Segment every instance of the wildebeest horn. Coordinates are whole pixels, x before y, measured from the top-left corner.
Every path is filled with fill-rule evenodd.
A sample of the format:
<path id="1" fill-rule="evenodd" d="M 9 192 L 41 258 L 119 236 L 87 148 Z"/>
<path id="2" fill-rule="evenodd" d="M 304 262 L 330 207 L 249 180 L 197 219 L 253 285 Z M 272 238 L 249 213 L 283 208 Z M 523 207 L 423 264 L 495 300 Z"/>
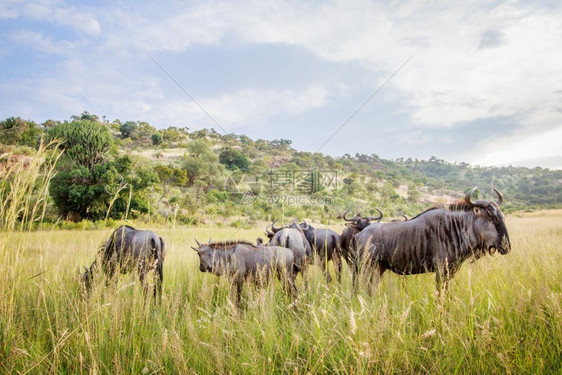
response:
<path id="1" fill-rule="evenodd" d="M 277 228 L 275 227 L 275 223 L 276 223 L 278 219 L 276 219 L 272 222 L 271 226 L 271 230 L 272 228 L 273 233 L 277 233 L 279 231 L 283 229 L 283 227 Z"/>
<path id="2" fill-rule="evenodd" d="M 212 241 L 212 235 L 209 239 L 208 243 L 211 243 Z"/>
<path id="3" fill-rule="evenodd" d="M 304 227 L 301 227 L 302 229 L 306 231 L 307 230 L 309 229 L 309 224 L 305 221 L 307 220 L 303 220 L 303 223 Z"/>
<path id="4" fill-rule="evenodd" d="M 351 218 L 349 218 L 346 216 L 349 211 L 350 213 L 351 209 L 349 209 L 345 211 L 343 215 L 343 219 L 346 221 L 355 221 L 359 218 L 359 214 L 355 214 L 355 216 Z"/>
<path id="5" fill-rule="evenodd" d="M 503 199 L 503 197 L 502 193 L 495 188 L 493 189 L 496 194 L 497 194 L 498 198 L 498 201 L 497 199 L 496 203 L 498 206 L 502 203 Z"/>
<path id="6" fill-rule="evenodd" d="M 195 239 L 195 241 L 200 248 L 201 245 L 197 239 Z"/>
<path id="7" fill-rule="evenodd" d="M 88 274 L 89 270 L 87 267 L 83 266 L 83 267 L 85 271 L 86 274 L 87 272 Z"/>
<path id="8" fill-rule="evenodd" d="M 266 230 L 266 234 L 268 237 L 272 236 L 270 237 L 274 236 L 274 232 L 273 232 L 269 230 L 270 226 L 269 224 L 267 227 L 266 225 L 265 232 Z"/>
<path id="9" fill-rule="evenodd" d="M 375 209 L 379 212 L 379 216 L 377 217 L 372 216 L 366 217 L 370 220 L 374 220 L 372 221 L 376 220 L 380 221 L 383 217 L 383 213 L 380 209 L 376 208 Z"/>
<path id="10" fill-rule="evenodd" d="M 476 186 L 475 185 L 465 196 L 465 202 L 470 206 L 474 206 L 474 202 L 472 202 L 471 197 L 472 194 L 476 191 L 478 187 Z"/>
<path id="11" fill-rule="evenodd" d="M 407 221 L 408 219 L 406 215 L 402 214 L 399 215 L 402 216 L 404 219 L 404 221 Z"/>

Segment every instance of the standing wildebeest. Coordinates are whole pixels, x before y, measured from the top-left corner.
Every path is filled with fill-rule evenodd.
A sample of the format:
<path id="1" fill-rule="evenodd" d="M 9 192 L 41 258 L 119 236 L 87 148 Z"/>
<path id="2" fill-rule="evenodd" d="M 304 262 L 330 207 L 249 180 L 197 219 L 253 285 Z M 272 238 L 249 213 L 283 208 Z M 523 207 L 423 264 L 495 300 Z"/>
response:
<path id="1" fill-rule="evenodd" d="M 354 236 L 370 225 L 373 222 L 380 222 L 383 217 L 383 213 L 378 208 L 376 209 L 379 213 L 379 216 L 370 216 L 364 217 L 359 213 L 355 214 L 351 219 L 346 216 L 350 209 L 343 213 L 343 219 L 348 222 L 344 224 L 347 226 L 343 231 L 341 236 L 341 243 L 342 255 L 349 267 L 351 267 L 352 277 L 352 285 L 356 287 L 356 279 L 359 268 L 359 260 L 357 256 L 357 245 L 355 241 Z"/>
<path id="2" fill-rule="evenodd" d="M 305 237 L 312 249 L 313 254 L 318 255 L 323 272 L 326 276 L 327 283 L 331 283 L 331 276 L 329 271 L 327 268 L 327 263 L 331 260 L 333 261 L 339 283 L 341 280 L 341 249 L 340 244 L 341 240 L 339 235 L 335 232 L 329 229 L 316 229 L 310 225 L 305 220 L 304 222 L 299 224 L 293 223 L 292 227 L 298 226 L 303 232 Z"/>
<path id="3" fill-rule="evenodd" d="M 377 282 L 387 269 L 399 274 L 405 275 L 432 272 L 436 273 L 437 288 L 440 292 L 444 284 L 446 291 L 452 277 L 466 259 L 472 256 L 476 259 L 488 252 L 491 256 L 497 250 L 502 254 L 507 254 L 510 250 L 510 242 L 503 215 L 499 207 L 503 199 L 502 193 L 494 189 L 498 197 L 497 203 L 484 200 L 472 201 L 471 196 L 476 187 L 466 194 L 464 200 L 446 207 L 433 207 L 407 221 L 378 224 L 371 225 L 355 236 L 359 250 L 367 265 L 373 267 Z"/>
<path id="4" fill-rule="evenodd" d="M 271 232 L 266 227 L 266 233 L 270 240 L 267 246 L 279 246 L 288 248 L 292 250 L 294 255 L 294 267 L 296 273 L 305 271 L 308 264 L 308 258 L 312 252 L 311 248 L 302 230 L 294 220 L 292 226 L 276 228 L 275 226 L 276 219 L 271 225 Z"/>
<path id="5" fill-rule="evenodd" d="M 242 287 L 245 280 L 251 279 L 256 282 L 268 280 L 274 271 L 278 278 L 283 281 L 290 294 L 294 295 L 296 291 L 293 269 L 294 263 L 294 256 L 292 251 L 286 247 L 254 245 L 248 242 L 240 241 L 230 241 L 201 244 L 196 240 L 198 248 L 192 247 L 200 257 L 200 272 L 210 272 L 218 276 L 230 276 L 235 286 L 237 304 L 240 303 Z"/>
<path id="6" fill-rule="evenodd" d="M 154 296 L 161 298 L 163 277 L 163 265 L 165 254 L 165 248 L 164 241 L 152 231 L 148 230 L 138 230 L 126 225 L 117 228 L 111 235 L 110 239 L 103 245 L 98 254 L 98 258 L 94 261 L 88 270 L 85 266 L 85 271 L 82 275 L 82 282 L 87 292 L 90 289 L 93 281 L 93 275 L 98 267 L 98 261 L 101 261 L 101 268 L 108 280 L 113 278 L 117 269 L 123 274 L 131 271 L 136 268 L 141 283 L 146 292 L 146 277 L 148 272 L 154 271 Z"/>

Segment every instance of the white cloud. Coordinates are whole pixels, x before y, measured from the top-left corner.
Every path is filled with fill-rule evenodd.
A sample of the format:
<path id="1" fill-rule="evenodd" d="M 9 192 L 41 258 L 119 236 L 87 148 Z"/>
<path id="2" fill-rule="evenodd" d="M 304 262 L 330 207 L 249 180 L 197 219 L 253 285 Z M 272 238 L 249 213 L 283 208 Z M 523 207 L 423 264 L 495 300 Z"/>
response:
<path id="1" fill-rule="evenodd" d="M 477 154 L 478 156 L 466 159 L 477 165 L 506 165 L 512 163 L 518 166 L 517 162 L 529 159 L 544 159 L 556 157 L 561 155 L 562 145 L 562 128 L 558 128 L 547 132 L 535 135 L 525 134 L 520 134 L 488 140 Z M 562 165 L 558 165 L 559 169 Z"/>
<path id="2" fill-rule="evenodd" d="M 408 102 L 414 110 L 412 117 L 413 122 L 421 126 L 438 127 L 494 116 L 521 116 L 522 123 L 526 113 L 550 100 L 551 93 L 562 87 L 562 51 L 559 47 L 562 39 L 561 11 L 526 9 L 516 2 L 508 2 L 495 7 L 477 2 L 448 4 L 441 9 L 423 2 L 382 4 L 358 0 L 353 2 L 335 1 L 314 7 L 300 2 L 281 3 L 256 1 L 243 6 L 229 3 L 207 3 L 188 10 L 179 10 L 164 22 L 156 22 L 152 19 L 129 17 L 139 34 L 138 42 L 148 49 L 184 50 L 194 43 L 214 44 L 231 35 L 240 36 L 247 42 L 298 44 L 326 59 L 337 61 L 358 61 L 374 69 L 385 69 L 389 74 L 414 52 L 416 56 L 391 83 L 409 96 Z M 484 40 L 488 48 L 480 48 Z M 544 123 L 546 129 L 554 125 Z"/>
<path id="3" fill-rule="evenodd" d="M 286 115 L 299 114 L 309 109 L 321 107 L 327 102 L 327 93 L 326 89 L 322 87 L 314 86 L 301 91 L 290 90 L 272 91 L 253 90 L 247 89 L 231 94 L 215 98 L 202 100 L 200 103 L 222 126 L 228 129 L 238 128 L 242 126 L 254 127 L 258 124 L 262 126 L 266 124 L 268 118 L 276 116 L 280 114 Z"/>
<path id="4" fill-rule="evenodd" d="M 55 42 L 41 33 L 27 30 L 21 30 L 8 35 L 12 41 L 21 45 L 25 45 L 35 50 L 52 54 L 68 54 L 75 45 L 75 43 L 69 42 L 64 40 Z"/>
<path id="5" fill-rule="evenodd" d="M 26 3 L 19 11 L 20 15 L 47 22 L 53 22 L 60 25 L 68 26 L 91 35 L 99 35 L 101 31 L 100 24 L 93 13 L 89 12 L 82 12 L 73 7 L 68 7 L 60 6 L 59 2 L 43 1 L 42 2 Z"/>
<path id="6" fill-rule="evenodd" d="M 0 19 L 12 19 L 17 18 L 18 14 L 18 12 L 14 9 L 14 5 L 15 7 L 23 1 L 15 0 L 7 0 L 0 4 Z"/>
<path id="7" fill-rule="evenodd" d="M 64 103 L 85 106 L 73 108 L 72 113 L 85 109 L 127 118 L 145 119 L 155 123 L 182 122 L 212 126 L 207 117 L 186 98 L 168 100 L 174 93 L 168 80 L 156 69 L 149 70 L 142 62 L 146 52 L 163 51 L 181 60 L 182 53 L 199 44 L 221 47 L 257 43 L 296 45 L 346 70 L 349 61 L 373 73 L 366 76 L 364 86 L 377 87 L 415 51 L 415 57 L 379 95 L 395 95 L 401 99 L 418 136 L 409 143 L 415 145 L 428 138 L 426 129 L 455 128 L 456 124 L 495 118 L 510 118 L 514 123 L 503 139 L 475 144 L 473 154 L 463 156 L 480 163 L 495 160 L 521 159 L 512 145 L 523 147 L 539 156 L 560 155 L 561 144 L 543 141 L 546 135 L 555 136 L 562 125 L 562 66 L 562 37 L 561 8 L 544 9 L 514 1 L 495 3 L 475 1 L 438 4 L 424 1 L 379 3 L 366 0 L 334 1 L 312 5 L 300 1 L 268 2 L 255 0 L 243 3 L 216 1 L 187 4 L 169 3 L 130 3 L 126 9 L 107 2 L 99 8 L 71 6 L 64 2 L 43 1 L 23 4 L 14 2 L 0 7 L 0 18 L 21 17 L 69 27 L 84 33 L 71 45 L 44 31 L 22 29 L 9 34 L 14 42 L 45 52 L 64 55 L 51 76 L 36 79 L 35 86 L 44 87 L 44 91 L 23 90 L 32 102 L 48 107 Z M 324 108 L 335 103 L 329 92 L 338 83 L 340 95 L 368 96 L 372 93 L 357 92 L 351 82 L 299 82 L 300 90 L 280 87 L 259 89 L 249 86 L 226 87 L 196 99 L 227 129 L 268 124 L 268 119 L 284 114 L 305 114 L 308 109 Z M 54 85 L 62 94 L 50 98 L 47 94 L 49 85 Z"/>
<path id="8" fill-rule="evenodd" d="M 310 109 L 317 108 L 323 106 L 327 99 L 327 91 L 321 87 L 309 87 L 303 91 L 297 92 L 292 90 L 266 91 L 245 89 L 234 93 L 214 98 L 205 98 L 197 99 L 198 103 L 220 124 L 220 128 L 194 103 L 180 92 L 174 93 L 170 96 L 161 94 L 149 101 L 144 101 L 142 96 L 131 97 L 126 107 L 120 107 L 119 111 L 125 115 L 140 117 L 159 126 L 187 126 L 195 129 L 204 127 L 208 128 L 213 127 L 218 131 L 222 129 L 229 132 L 242 128 L 248 129 L 266 126 L 270 117 L 280 115 L 300 114 Z M 165 120 L 160 116 L 163 112 L 168 114 Z"/>

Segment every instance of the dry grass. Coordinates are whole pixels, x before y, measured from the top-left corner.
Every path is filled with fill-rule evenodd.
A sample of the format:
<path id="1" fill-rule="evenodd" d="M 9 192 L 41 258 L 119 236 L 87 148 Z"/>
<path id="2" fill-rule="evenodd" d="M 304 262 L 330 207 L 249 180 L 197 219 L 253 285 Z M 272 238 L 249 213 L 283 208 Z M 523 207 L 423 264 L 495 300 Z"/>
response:
<path id="1" fill-rule="evenodd" d="M 561 273 L 562 265 L 562 210 L 509 216 L 508 225 L 513 245 L 512 253 L 465 264 L 454 280 L 449 300 L 442 304 L 436 297 L 433 275 L 402 277 L 388 273 L 374 296 L 361 289 L 358 295 L 352 295 L 347 268 L 342 284 L 326 285 L 318 267 L 313 267 L 307 291 L 299 279 L 300 297 L 293 303 L 285 296 L 277 282 L 262 290 L 246 287 L 244 291 L 245 306 L 238 310 L 229 302 L 230 288 L 226 280 L 198 272 L 198 258 L 190 248 L 195 238 L 206 241 L 211 235 L 214 240 L 229 239 L 235 230 L 213 228 L 156 230 L 167 242 L 163 305 L 158 308 L 145 303 L 134 276 L 122 276 L 116 288 L 106 288 L 103 282 L 98 284 L 89 300 L 82 297 L 78 283 L 79 267 L 90 263 L 100 242 L 107 238 L 111 231 L 51 231 L 2 234 L 0 245 L 0 372 L 11 373 L 227 373 L 278 373 L 282 372 L 341 373 L 556 373 L 561 371 L 562 335 Z M 261 229 L 239 230 L 233 237 L 252 240 L 263 233 Z"/>

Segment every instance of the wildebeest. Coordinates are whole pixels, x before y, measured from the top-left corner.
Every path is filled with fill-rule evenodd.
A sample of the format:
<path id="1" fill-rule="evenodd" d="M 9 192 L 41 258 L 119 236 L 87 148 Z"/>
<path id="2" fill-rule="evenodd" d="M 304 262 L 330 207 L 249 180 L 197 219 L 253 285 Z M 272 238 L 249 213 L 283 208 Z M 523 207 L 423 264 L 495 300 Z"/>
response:
<path id="1" fill-rule="evenodd" d="M 292 227 L 299 226 L 312 249 L 312 253 L 318 256 L 322 270 L 326 277 L 327 282 L 331 283 L 331 276 L 329 271 L 327 268 L 327 264 L 330 260 L 334 262 L 334 266 L 336 271 L 338 282 L 341 282 L 341 240 L 339 235 L 335 232 L 329 229 L 317 229 L 308 224 L 305 220 L 299 224 L 295 222 L 290 226 Z"/>
<path id="2" fill-rule="evenodd" d="M 346 221 L 345 226 L 341 236 L 341 243 L 342 255 L 348 265 L 351 269 L 352 275 L 352 284 L 356 286 L 356 277 L 358 272 L 359 262 L 357 255 L 357 246 L 355 242 L 354 236 L 374 222 L 380 222 L 383 217 L 383 213 L 379 209 L 375 209 L 379 212 L 379 216 L 369 216 L 363 217 L 360 213 L 356 213 L 352 218 L 348 218 L 347 213 L 351 210 L 347 210 L 343 215 L 343 219 Z"/>
<path id="3" fill-rule="evenodd" d="M 487 253 L 492 254 L 497 250 L 502 254 L 507 254 L 510 250 L 511 246 L 503 214 L 499 207 L 503 199 L 502 193 L 494 189 L 498 197 L 497 203 L 484 200 L 472 201 L 471 195 L 476 191 L 476 186 L 466 194 L 464 200 L 445 207 L 432 207 L 408 221 L 372 224 L 355 236 L 359 250 L 367 265 L 374 269 L 373 275 L 379 279 L 386 270 L 404 275 L 435 272 L 437 287 L 440 292 L 444 283 L 445 291 L 452 277 L 466 259 L 472 256 L 476 259 Z"/>
<path id="4" fill-rule="evenodd" d="M 200 272 L 209 272 L 219 276 L 223 275 L 231 277 L 235 287 L 237 304 L 240 303 L 242 289 L 244 281 L 251 279 L 256 282 L 262 280 L 268 280 L 273 272 L 282 280 L 289 289 L 289 293 L 294 295 L 296 291 L 293 268 L 294 264 L 294 256 L 291 250 L 284 247 L 255 245 L 251 243 L 242 241 L 230 241 L 201 244 L 196 240 L 198 247 L 192 247 L 200 257 Z"/>
<path id="5" fill-rule="evenodd" d="M 306 238 L 302 230 L 294 220 L 292 226 L 282 227 L 275 227 L 276 219 L 271 225 L 266 228 L 266 233 L 270 240 L 267 246 L 279 246 L 288 248 L 292 250 L 294 255 L 294 267 L 296 273 L 305 271 L 308 263 L 308 257 L 310 257 L 312 252 L 311 247 Z M 269 231 L 268 227 L 271 227 L 271 231 Z"/>
<path id="6" fill-rule="evenodd" d="M 163 271 L 163 265 L 165 254 L 165 245 L 163 239 L 151 230 L 137 230 L 130 226 L 124 225 L 117 228 L 111 235 L 109 240 L 103 245 L 98 253 L 98 257 L 92 264 L 89 269 L 85 267 L 85 271 L 81 277 L 83 285 L 88 292 L 92 285 L 94 274 L 98 268 L 98 263 L 101 262 L 101 269 L 109 282 L 114 276 L 116 270 L 123 274 L 137 269 L 140 281 L 146 292 L 146 278 L 148 273 L 154 271 L 154 296 L 160 298 L 162 293 Z"/>

